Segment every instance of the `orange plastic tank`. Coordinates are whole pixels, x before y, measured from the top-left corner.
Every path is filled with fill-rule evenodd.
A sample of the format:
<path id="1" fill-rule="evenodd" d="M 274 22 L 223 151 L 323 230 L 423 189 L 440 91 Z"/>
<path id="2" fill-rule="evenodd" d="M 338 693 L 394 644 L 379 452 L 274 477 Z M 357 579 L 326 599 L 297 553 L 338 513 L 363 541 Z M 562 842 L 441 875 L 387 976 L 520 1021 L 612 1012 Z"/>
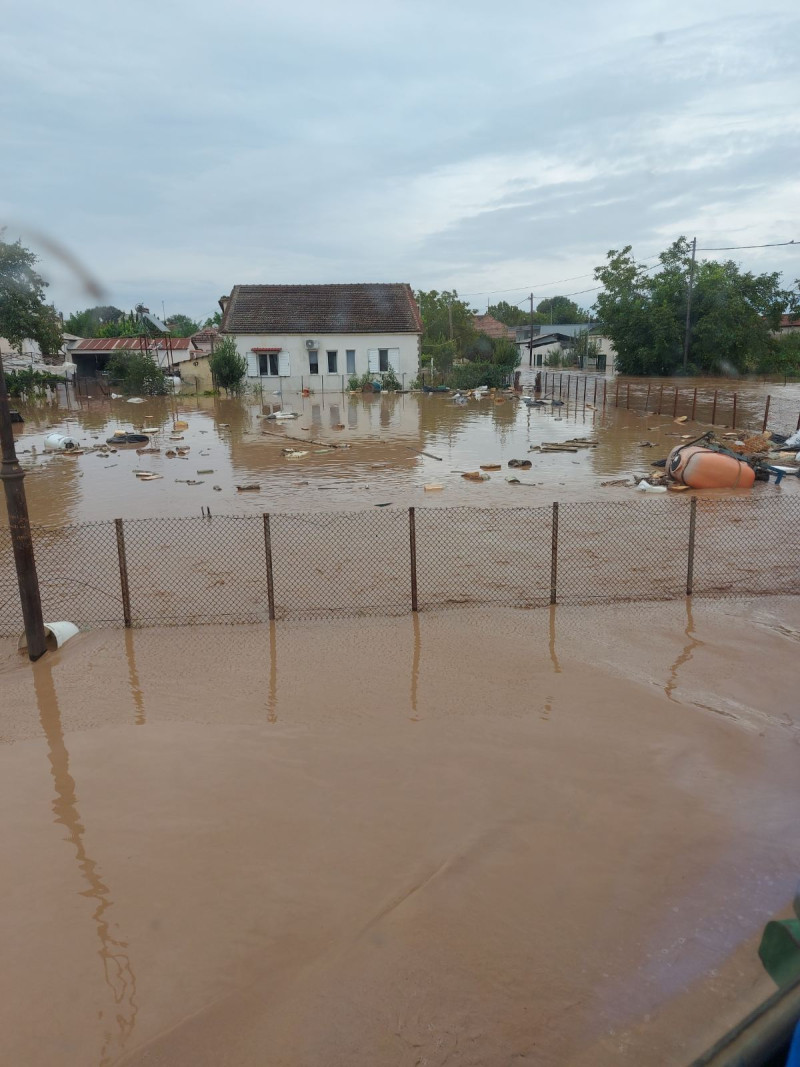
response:
<path id="1" fill-rule="evenodd" d="M 751 488 L 755 481 L 755 472 L 747 463 L 698 445 L 689 445 L 672 449 L 667 462 L 667 472 L 672 479 L 696 489 L 739 488 Z"/>

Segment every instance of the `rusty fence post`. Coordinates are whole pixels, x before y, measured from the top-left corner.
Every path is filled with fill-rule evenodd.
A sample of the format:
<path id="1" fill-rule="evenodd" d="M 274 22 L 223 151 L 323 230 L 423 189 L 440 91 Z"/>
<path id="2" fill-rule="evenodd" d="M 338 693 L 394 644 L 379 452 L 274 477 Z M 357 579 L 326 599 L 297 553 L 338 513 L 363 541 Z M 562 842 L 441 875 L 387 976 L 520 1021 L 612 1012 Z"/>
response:
<path id="1" fill-rule="evenodd" d="M 587 380 L 587 376 L 584 376 L 583 402 L 584 408 L 586 403 Z"/>
<path id="2" fill-rule="evenodd" d="M 662 382 L 660 387 L 659 400 L 658 412 L 656 413 L 660 416 L 662 413 L 663 391 L 664 387 Z"/>
<path id="3" fill-rule="evenodd" d="M 732 423 L 732 429 L 736 428 L 737 401 L 737 393 L 734 391 L 733 398 Z"/>
<path id="4" fill-rule="evenodd" d="M 272 547 L 271 538 L 270 517 L 269 513 L 263 513 L 263 519 L 264 535 L 266 567 L 268 602 L 268 612 L 270 621 L 275 621 L 275 609 Z"/>
<path id="5" fill-rule="evenodd" d="M 615 402 L 615 407 L 618 407 L 619 395 L 619 389 L 620 383 L 618 377 L 616 381 Z"/>
<path id="6" fill-rule="evenodd" d="M 677 416 L 678 400 L 679 389 L 676 387 L 674 391 L 673 417 L 673 420 Z"/>
<path id="7" fill-rule="evenodd" d="M 715 388 L 714 392 L 712 408 L 711 423 L 713 426 L 715 423 L 716 416 L 717 398 L 717 391 Z"/>
<path id="8" fill-rule="evenodd" d="M 691 416 L 691 421 L 695 421 L 695 417 L 697 397 L 697 387 L 694 388 Z"/>
<path id="9" fill-rule="evenodd" d="M 594 381 L 593 403 L 596 407 L 597 399 L 597 379 L 596 375 Z"/>
<path id="10" fill-rule="evenodd" d="M 115 523 L 122 601 L 124 624 L 126 628 L 131 628 L 132 622 L 126 552 L 124 536 L 123 522 L 122 518 L 116 518 Z"/>
<path id="11" fill-rule="evenodd" d="M 648 410 L 649 404 L 649 400 L 651 388 L 651 383 L 648 381 L 646 398 L 644 408 L 644 413 L 646 414 Z"/>
<path id="12" fill-rule="evenodd" d="M 603 387 L 603 410 L 605 411 L 606 406 L 607 392 L 607 382 L 604 378 Z"/>
<path id="13" fill-rule="evenodd" d="M 762 427 L 762 435 L 766 432 L 768 423 L 768 419 L 770 407 L 771 397 L 769 394 L 766 399 L 765 409 Z"/>
<path id="14" fill-rule="evenodd" d="M 558 553 L 558 530 L 559 508 L 558 502 L 554 502 L 552 512 L 551 564 L 550 603 L 552 605 L 556 604 L 557 598 L 557 575 Z"/>
<path id="15" fill-rule="evenodd" d="M 686 595 L 691 596 L 693 592 L 694 557 L 695 549 L 696 523 L 697 498 L 693 497 L 690 503 L 690 517 L 687 568 L 686 587 Z"/>
<path id="16" fill-rule="evenodd" d="M 409 532 L 410 554 L 411 590 L 411 600 L 412 612 L 418 613 L 417 566 L 415 508 L 412 506 L 408 508 L 409 514 Z"/>

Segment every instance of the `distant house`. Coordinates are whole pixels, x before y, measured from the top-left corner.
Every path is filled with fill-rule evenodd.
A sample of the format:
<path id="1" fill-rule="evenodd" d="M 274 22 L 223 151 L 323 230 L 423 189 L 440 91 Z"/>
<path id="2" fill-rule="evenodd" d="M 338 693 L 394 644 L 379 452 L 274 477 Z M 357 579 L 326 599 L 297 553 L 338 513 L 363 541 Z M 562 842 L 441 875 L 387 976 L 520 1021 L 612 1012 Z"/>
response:
<path id="1" fill-rule="evenodd" d="M 483 315 L 477 315 L 473 317 L 473 325 L 476 331 L 486 335 L 494 339 L 505 338 L 512 340 L 516 340 L 516 332 L 515 328 L 507 326 L 487 313 Z"/>
<path id="2" fill-rule="evenodd" d="M 783 316 L 782 314 L 778 334 L 800 333 L 800 318 L 785 314 Z"/>
<path id="3" fill-rule="evenodd" d="M 89 338 L 80 340 L 70 351 L 70 358 L 77 368 L 76 373 L 78 377 L 94 377 L 104 371 L 112 355 L 119 352 L 149 351 L 159 365 L 166 370 L 177 367 L 186 362 L 193 360 L 198 352 L 203 353 L 210 350 L 210 344 L 201 343 L 192 338 L 164 338 L 144 340 L 138 337 L 117 337 L 115 338 Z"/>
<path id="4" fill-rule="evenodd" d="M 596 342 L 599 352 L 598 370 L 606 369 L 613 370 L 615 351 L 609 338 L 603 334 L 602 327 L 596 324 L 578 323 L 522 326 L 516 328 L 516 339 L 523 365 L 529 365 L 532 347 L 532 366 L 547 366 L 549 357 L 562 354 L 572 350 L 579 335 L 589 330 L 592 341 Z M 533 335 L 531 346 L 531 331 Z"/>
<path id="5" fill-rule="evenodd" d="M 65 332 L 62 336 L 62 344 L 58 354 L 53 356 L 42 356 L 40 348 L 36 341 L 27 338 L 21 345 L 21 352 L 16 348 L 5 338 L 0 337 L 0 353 L 7 367 L 44 365 L 55 366 L 62 364 L 72 349 L 81 339 L 77 336 Z"/>
<path id="6" fill-rule="evenodd" d="M 391 369 L 406 386 L 418 373 L 422 325 L 419 311 L 409 284 L 362 283 L 317 285 L 235 285 L 230 295 L 219 300 L 222 311 L 221 333 L 233 336 L 239 353 L 247 359 L 249 379 L 274 380 L 281 388 L 343 388 L 349 376 L 380 375 Z"/>

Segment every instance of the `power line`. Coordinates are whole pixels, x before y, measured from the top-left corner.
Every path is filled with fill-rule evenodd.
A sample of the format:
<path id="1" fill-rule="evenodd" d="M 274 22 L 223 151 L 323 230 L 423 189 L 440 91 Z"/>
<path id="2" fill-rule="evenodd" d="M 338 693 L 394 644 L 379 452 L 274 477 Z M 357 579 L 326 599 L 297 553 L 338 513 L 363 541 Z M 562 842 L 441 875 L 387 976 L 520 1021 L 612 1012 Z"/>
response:
<path id="1" fill-rule="evenodd" d="M 488 296 L 525 290 L 544 288 L 566 282 L 590 277 L 594 277 L 594 272 L 535 284 L 490 291 L 479 291 L 461 294 L 462 297 Z M 710 251 L 750 250 L 764 248 L 795 246 L 800 247 L 800 243 L 793 239 L 788 241 L 751 245 L 711 247 L 698 247 L 697 251 Z M 597 291 L 604 286 L 600 286 L 564 295 L 568 296 L 581 295 L 585 293 Z M 652 259 L 658 259 L 661 253 L 657 253 L 643 258 L 639 262 L 644 263 Z M 522 300 L 528 300 L 527 296 Z M 645 269 L 653 269 L 649 267 Z"/>

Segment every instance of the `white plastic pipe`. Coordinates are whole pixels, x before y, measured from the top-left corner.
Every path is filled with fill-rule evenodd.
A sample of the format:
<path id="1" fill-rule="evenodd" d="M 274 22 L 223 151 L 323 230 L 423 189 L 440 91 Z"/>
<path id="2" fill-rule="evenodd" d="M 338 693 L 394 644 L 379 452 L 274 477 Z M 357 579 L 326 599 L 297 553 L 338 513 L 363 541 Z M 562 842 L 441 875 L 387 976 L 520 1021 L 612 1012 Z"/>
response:
<path id="1" fill-rule="evenodd" d="M 44 624 L 47 651 L 53 651 L 61 647 L 65 642 L 79 633 L 79 628 L 74 624 L 68 621 L 58 621 Z M 18 648 L 21 653 L 27 651 L 27 640 L 24 633 L 19 637 Z"/>

